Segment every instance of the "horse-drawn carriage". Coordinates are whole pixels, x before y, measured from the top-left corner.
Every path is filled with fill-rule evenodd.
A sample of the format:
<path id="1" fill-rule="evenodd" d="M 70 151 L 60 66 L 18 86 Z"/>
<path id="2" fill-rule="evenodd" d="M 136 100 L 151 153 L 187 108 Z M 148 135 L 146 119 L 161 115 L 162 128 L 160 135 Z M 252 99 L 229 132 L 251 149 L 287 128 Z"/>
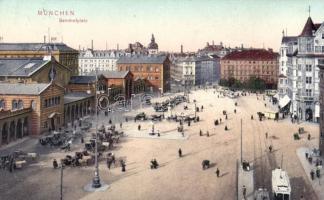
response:
<path id="1" fill-rule="evenodd" d="M 52 146 L 59 146 L 63 145 L 66 141 L 71 139 L 71 138 L 67 136 L 65 132 L 54 132 L 53 134 L 42 137 L 39 140 L 40 144 L 44 146 L 48 144 Z"/>
<path id="2" fill-rule="evenodd" d="M 209 168 L 210 166 L 210 161 L 208 160 L 203 160 L 202 163 L 202 169 L 204 170 Z"/>
<path id="3" fill-rule="evenodd" d="M 145 113 L 143 112 L 140 113 L 135 116 L 135 120 L 147 120 L 147 117 Z"/>
<path id="4" fill-rule="evenodd" d="M 163 115 L 157 115 L 153 114 L 153 116 L 152 114 L 150 119 L 153 121 L 162 121 L 162 119 Z"/>
<path id="5" fill-rule="evenodd" d="M 261 121 L 265 118 L 265 114 L 261 112 L 257 112 L 257 114 L 259 118 L 260 122 Z"/>

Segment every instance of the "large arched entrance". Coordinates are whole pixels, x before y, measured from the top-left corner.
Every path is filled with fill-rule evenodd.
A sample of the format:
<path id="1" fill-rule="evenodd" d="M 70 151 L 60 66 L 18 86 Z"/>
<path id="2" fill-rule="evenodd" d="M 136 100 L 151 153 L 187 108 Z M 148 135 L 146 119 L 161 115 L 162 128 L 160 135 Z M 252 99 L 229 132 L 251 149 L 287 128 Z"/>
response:
<path id="1" fill-rule="evenodd" d="M 14 141 L 15 139 L 15 132 L 16 126 L 14 121 L 13 120 L 10 124 L 9 131 L 10 136 L 9 139 L 10 141 Z"/>
<path id="2" fill-rule="evenodd" d="M 4 123 L 2 129 L 2 144 L 7 144 L 8 142 L 8 127 L 7 123 Z"/>
<path id="3" fill-rule="evenodd" d="M 313 112 L 311 108 L 307 108 L 305 112 L 306 121 L 313 121 Z"/>
<path id="4" fill-rule="evenodd" d="M 29 134 L 28 129 L 28 118 L 26 117 L 24 118 L 23 129 L 23 137 L 26 136 L 30 135 Z"/>
<path id="5" fill-rule="evenodd" d="M 22 138 L 23 136 L 23 126 L 22 121 L 20 118 L 17 123 L 17 138 Z"/>

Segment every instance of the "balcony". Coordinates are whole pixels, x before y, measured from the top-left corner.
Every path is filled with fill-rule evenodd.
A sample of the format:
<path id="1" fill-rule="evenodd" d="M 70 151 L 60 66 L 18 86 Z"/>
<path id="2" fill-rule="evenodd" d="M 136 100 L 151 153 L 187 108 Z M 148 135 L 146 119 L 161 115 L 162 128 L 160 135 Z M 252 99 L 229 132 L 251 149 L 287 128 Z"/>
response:
<path id="1" fill-rule="evenodd" d="M 303 102 L 312 101 L 312 102 L 316 99 L 312 96 L 302 96 L 296 95 L 296 100 L 299 101 Z"/>

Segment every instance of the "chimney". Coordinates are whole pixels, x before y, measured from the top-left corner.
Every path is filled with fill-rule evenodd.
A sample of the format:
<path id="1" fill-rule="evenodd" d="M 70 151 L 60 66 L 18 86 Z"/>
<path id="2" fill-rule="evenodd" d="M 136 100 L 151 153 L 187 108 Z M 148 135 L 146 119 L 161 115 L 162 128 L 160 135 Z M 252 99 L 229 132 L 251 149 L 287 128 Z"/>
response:
<path id="1" fill-rule="evenodd" d="M 93 40 L 91 40 L 91 48 L 93 51 Z"/>
<path id="2" fill-rule="evenodd" d="M 119 44 L 117 42 L 117 52 L 119 49 Z"/>
<path id="3" fill-rule="evenodd" d="M 46 43 L 46 36 L 44 34 L 44 43 Z"/>
<path id="4" fill-rule="evenodd" d="M 183 45 L 181 43 L 181 54 L 183 54 Z"/>
<path id="5" fill-rule="evenodd" d="M 214 41 L 213 39 L 212 44 L 214 47 Z"/>
<path id="6" fill-rule="evenodd" d="M 209 46 L 209 42 L 207 42 L 206 44 L 207 48 Z"/>
<path id="7" fill-rule="evenodd" d="M 224 43 L 220 42 L 220 46 L 223 46 L 223 44 Z"/>
<path id="8" fill-rule="evenodd" d="M 79 44 L 79 52 L 81 50 L 81 46 Z"/>
<path id="9" fill-rule="evenodd" d="M 241 44 L 241 48 L 243 51 L 244 48 L 243 44 Z"/>

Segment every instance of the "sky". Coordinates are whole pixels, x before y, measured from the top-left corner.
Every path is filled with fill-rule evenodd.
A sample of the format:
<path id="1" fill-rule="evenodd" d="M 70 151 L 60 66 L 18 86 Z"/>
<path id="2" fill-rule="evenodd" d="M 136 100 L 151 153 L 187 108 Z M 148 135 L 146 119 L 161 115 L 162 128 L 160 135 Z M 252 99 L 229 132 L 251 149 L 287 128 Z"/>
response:
<path id="1" fill-rule="evenodd" d="M 36 0 L 32 1 L 22 0 L 0 0 L 0 34 L 1 42 L 43 42 L 45 36 L 56 37 L 56 42 L 63 42 L 74 48 L 90 48 L 93 39 L 95 49 L 109 49 L 116 48 L 117 44 L 123 49 L 128 47 L 128 43 L 140 42 L 146 46 L 150 42 L 151 34 L 154 34 L 160 51 L 180 51 L 181 43 L 184 47 L 184 51 L 195 51 L 204 47 L 206 42 L 218 44 L 222 41 L 223 45 L 232 47 L 239 46 L 259 48 L 273 48 L 276 52 L 279 49 L 283 30 L 287 30 L 288 35 L 299 35 L 309 15 L 309 5 L 311 9 L 310 15 L 315 23 L 321 23 L 324 19 L 324 0 L 149 0 L 55 0 Z M 68 20 L 78 19 L 80 22 L 63 22 L 59 19 Z M 57 15 L 48 15 L 49 11 L 56 11 Z M 68 14 L 59 14 L 61 11 L 67 11 Z"/>

